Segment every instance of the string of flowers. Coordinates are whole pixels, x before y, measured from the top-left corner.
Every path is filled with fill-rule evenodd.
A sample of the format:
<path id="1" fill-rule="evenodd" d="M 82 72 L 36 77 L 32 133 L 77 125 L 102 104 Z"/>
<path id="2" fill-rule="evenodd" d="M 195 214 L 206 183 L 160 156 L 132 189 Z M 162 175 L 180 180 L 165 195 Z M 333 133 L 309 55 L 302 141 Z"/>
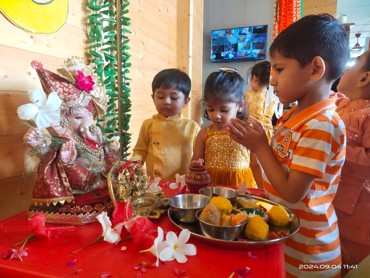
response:
<path id="1" fill-rule="evenodd" d="M 301 18 L 301 0 L 275 0 L 274 3 L 275 14 L 274 15 L 273 38 L 274 38 L 281 32 L 290 25 L 294 22 Z"/>
<path id="2" fill-rule="evenodd" d="M 126 34 L 131 33 L 126 27 L 131 25 L 130 18 L 126 16 L 128 12 L 129 1 L 125 0 L 104 0 L 100 1 L 96 0 L 90 0 L 87 6 L 91 13 L 88 17 L 88 24 L 90 28 L 88 35 L 89 37 L 88 44 L 89 53 L 92 57 L 91 62 L 95 63 L 97 73 L 106 90 L 108 97 L 107 109 L 105 117 L 98 120 L 100 126 L 107 137 L 111 138 L 115 136 L 120 136 L 121 146 L 122 160 L 126 159 L 128 155 L 129 145 L 131 141 L 131 135 L 128 131 L 131 117 L 130 112 L 131 111 L 130 88 L 129 68 L 131 64 L 129 60 L 131 56 L 128 51 L 130 49 L 129 44 L 130 41 Z"/>

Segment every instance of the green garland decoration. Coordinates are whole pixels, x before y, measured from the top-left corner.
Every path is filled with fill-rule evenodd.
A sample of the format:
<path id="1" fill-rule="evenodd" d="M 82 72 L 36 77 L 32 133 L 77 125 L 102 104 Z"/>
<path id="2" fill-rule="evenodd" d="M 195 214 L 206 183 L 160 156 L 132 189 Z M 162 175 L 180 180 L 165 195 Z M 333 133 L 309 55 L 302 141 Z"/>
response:
<path id="1" fill-rule="evenodd" d="M 131 63 L 129 61 L 130 57 L 129 50 L 130 49 L 128 36 L 131 32 L 127 27 L 131 25 L 129 16 L 127 16 L 128 12 L 129 1 L 125 0 L 90 0 L 87 7 L 90 12 L 88 19 L 88 24 L 90 28 L 88 35 L 88 50 L 92 57 L 90 61 L 96 64 L 96 71 L 101 81 L 105 88 L 108 98 L 107 109 L 105 117 L 98 119 L 98 123 L 107 137 L 120 136 L 122 160 L 126 160 L 129 154 L 128 151 L 131 140 L 131 135 L 128 131 L 131 117 L 130 80 L 129 76 Z"/>

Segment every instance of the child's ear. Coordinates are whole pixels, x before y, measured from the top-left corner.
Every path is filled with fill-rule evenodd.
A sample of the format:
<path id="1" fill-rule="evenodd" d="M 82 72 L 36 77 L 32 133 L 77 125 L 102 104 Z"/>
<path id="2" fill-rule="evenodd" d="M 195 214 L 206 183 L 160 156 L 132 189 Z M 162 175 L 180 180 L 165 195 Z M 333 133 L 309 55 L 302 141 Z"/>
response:
<path id="1" fill-rule="evenodd" d="M 368 71 L 363 73 L 361 78 L 359 82 L 358 82 L 356 86 L 359 88 L 361 88 L 367 86 L 369 83 L 370 85 L 370 71 Z"/>
<path id="2" fill-rule="evenodd" d="M 237 112 L 242 112 L 243 109 L 245 105 L 244 101 L 240 101 L 237 108 Z"/>
<path id="3" fill-rule="evenodd" d="M 183 107 L 186 107 L 187 105 L 190 101 L 190 97 L 186 97 L 184 100 L 184 104 Z"/>
<path id="4" fill-rule="evenodd" d="M 314 81 L 321 79 L 324 75 L 326 71 L 326 65 L 324 60 L 319 56 L 315 56 L 311 62 L 311 76 L 310 74 L 311 80 L 316 80 Z"/>

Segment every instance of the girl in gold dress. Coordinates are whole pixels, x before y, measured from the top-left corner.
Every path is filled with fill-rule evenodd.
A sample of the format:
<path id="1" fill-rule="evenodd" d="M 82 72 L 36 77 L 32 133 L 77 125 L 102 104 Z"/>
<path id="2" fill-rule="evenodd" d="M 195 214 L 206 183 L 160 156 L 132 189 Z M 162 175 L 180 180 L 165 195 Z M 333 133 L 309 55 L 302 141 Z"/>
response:
<path id="1" fill-rule="evenodd" d="M 235 69 L 223 68 L 218 71 L 211 73 L 206 80 L 204 91 L 204 95 L 205 111 L 204 116 L 213 123 L 201 129 L 197 136 L 192 160 L 204 159 L 205 166 L 211 177 L 211 183 L 215 185 L 237 186 L 245 181 L 247 187 L 256 187 L 249 165 L 250 157 L 249 151 L 243 146 L 232 140 L 229 136 L 229 132 L 227 128 L 231 119 L 236 117 L 247 121 L 247 115 L 243 96 L 244 88 L 244 80 Z"/>

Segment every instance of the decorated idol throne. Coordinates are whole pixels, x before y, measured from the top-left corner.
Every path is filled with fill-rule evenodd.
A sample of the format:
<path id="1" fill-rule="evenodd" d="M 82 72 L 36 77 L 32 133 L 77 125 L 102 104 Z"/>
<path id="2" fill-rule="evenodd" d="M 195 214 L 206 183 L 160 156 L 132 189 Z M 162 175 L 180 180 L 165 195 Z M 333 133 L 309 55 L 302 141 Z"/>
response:
<path id="1" fill-rule="evenodd" d="M 33 122 L 35 127 L 28 130 L 24 137 L 24 141 L 31 146 L 33 154 L 38 156 L 40 160 L 36 172 L 36 179 L 33 190 L 32 198 L 33 202 L 29 209 L 30 216 L 40 211 L 45 214 L 48 223 L 84 224 L 97 221 L 96 216 L 103 211 L 110 211 L 113 207 L 107 187 L 107 181 L 106 177 L 111 167 L 119 158 L 119 147 L 118 138 L 108 139 L 104 135 L 96 123 L 96 119 L 104 116 L 106 108 L 106 97 L 104 89 L 94 72 L 93 65 L 87 66 L 81 58 L 74 57 L 66 60 L 62 68 L 55 73 L 43 68 L 40 62 L 33 61 L 31 65 L 36 71 L 40 79 L 43 90 L 34 90 L 30 92 L 31 103 L 19 107 L 17 112 L 21 119 Z"/>

